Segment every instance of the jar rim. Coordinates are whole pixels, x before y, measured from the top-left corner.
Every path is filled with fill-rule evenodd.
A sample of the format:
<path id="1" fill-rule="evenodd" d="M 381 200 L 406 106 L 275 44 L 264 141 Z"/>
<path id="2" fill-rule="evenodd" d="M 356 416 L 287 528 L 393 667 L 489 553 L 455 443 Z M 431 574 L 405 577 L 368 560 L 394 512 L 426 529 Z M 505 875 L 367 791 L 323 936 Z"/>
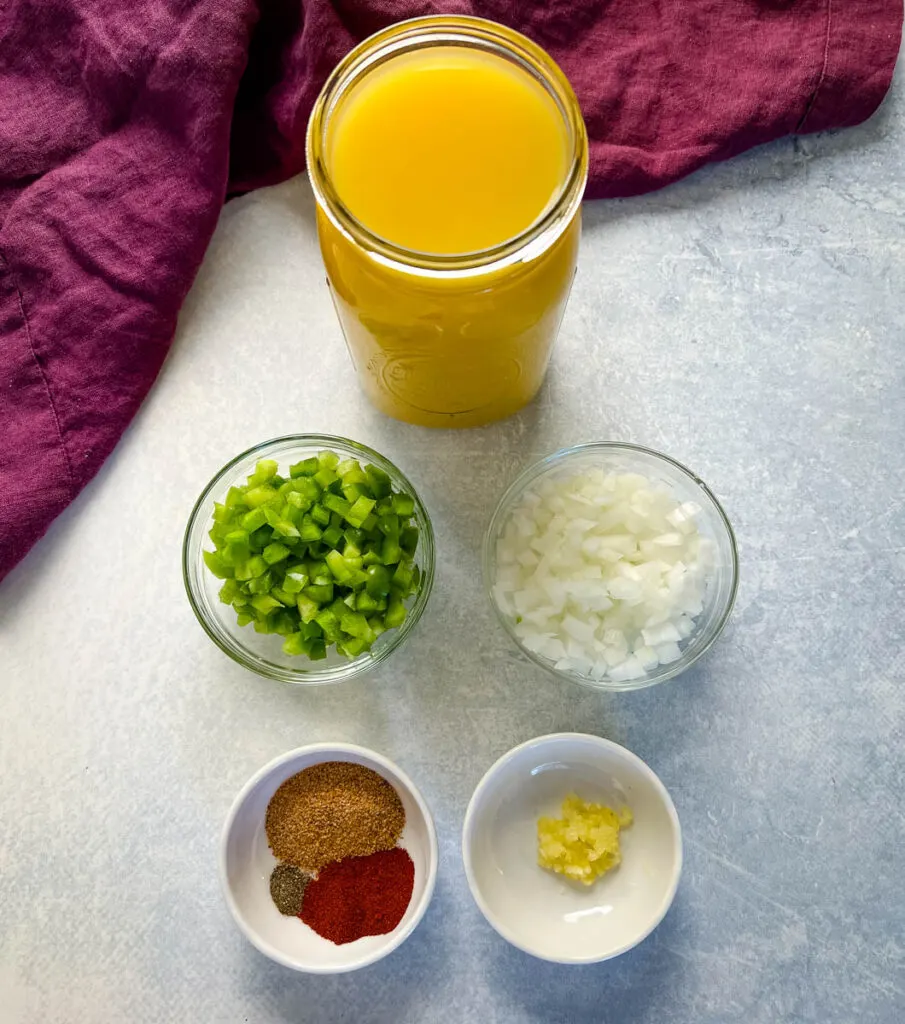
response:
<path id="1" fill-rule="evenodd" d="M 549 54 L 521 33 L 492 21 L 472 16 L 434 15 L 401 21 L 368 37 L 344 57 L 329 76 L 312 110 L 306 134 L 306 156 L 309 179 L 319 207 L 336 229 L 380 263 L 397 270 L 429 276 L 457 277 L 496 271 L 516 263 L 526 262 L 546 251 L 564 232 L 582 200 L 588 172 L 587 134 L 578 101 L 567 78 Z M 519 233 L 490 248 L 453 255 L 433 254 L 407 248 L 376 234 L 355 217 L 338 196 L 326 164 L 324 145 L 329 119 L 351 87 L 373 69 L 404 53 L 437 45 L 467 46 L 493 52 L 521 66 L 548 90 L 560 110 L 571 141 L 570 164 L 556 195 L 532 223 Z"/>

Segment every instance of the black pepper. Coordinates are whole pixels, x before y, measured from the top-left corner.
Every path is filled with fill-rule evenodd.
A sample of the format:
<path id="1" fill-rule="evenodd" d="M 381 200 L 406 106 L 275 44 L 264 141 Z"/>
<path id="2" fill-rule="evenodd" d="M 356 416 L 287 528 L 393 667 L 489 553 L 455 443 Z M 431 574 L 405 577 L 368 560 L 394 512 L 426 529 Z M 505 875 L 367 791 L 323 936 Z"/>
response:
<path id="1" fill-rule="evenodd" d="M 287 864 L 278 864 L 273 870 L 270 879 L 270 892 L 274 903 L 281 914 L 288 916 L 297 916 L 301 910 L 305 891 L 310 880 L 310 876 L 294 866 Z"/>

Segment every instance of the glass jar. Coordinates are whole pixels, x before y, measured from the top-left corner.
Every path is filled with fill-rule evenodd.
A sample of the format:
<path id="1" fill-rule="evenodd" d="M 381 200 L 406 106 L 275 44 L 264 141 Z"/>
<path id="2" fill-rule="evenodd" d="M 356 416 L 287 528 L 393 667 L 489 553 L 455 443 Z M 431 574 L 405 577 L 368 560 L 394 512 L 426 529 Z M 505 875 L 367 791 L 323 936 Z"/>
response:
<path id="1" fill-rule="evenodd" d="M 580 233 L 580 205 L 587 177 L 587 137 L 578 102 L 564 74 L 544 51 L 519 33 L 487 20 L 468 17 L 436 16 L 399 23 L 365 40 L 335 68 L 316 103 L 308 125 L 307 154 L 309 174 L 317 202 L 318 234 L 332 297 L 361 386 L 374 405 L 387 415 L 416 424 L 438 427 L 474 427 L 508 416 L 529 402 L 540 389 L 574 276 Z M 567 147 L 566 170 L 557 192 L 542 214 L 522 233 L 488 249 L 457 255 L 434 255 L 403 248 L 369 231 L 340 201 L 333 184 L 326 156 L 329 125 L 350 89 L 383 64 L 404 53 L 431 46 L 476 47 L 520 66 L 547 90 L 562 117 Z"/>

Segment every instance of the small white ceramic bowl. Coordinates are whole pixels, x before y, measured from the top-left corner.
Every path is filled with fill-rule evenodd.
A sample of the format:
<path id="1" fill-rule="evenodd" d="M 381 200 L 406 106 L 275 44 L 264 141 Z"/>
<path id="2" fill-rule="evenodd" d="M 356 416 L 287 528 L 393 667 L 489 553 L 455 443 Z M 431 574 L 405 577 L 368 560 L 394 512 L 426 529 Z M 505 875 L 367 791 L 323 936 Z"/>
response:
<path id="1" fill-rule="evenodd" d="M 639 944 L 661 922 L 673 900 L 681 873 L 682 845 L 679 821 L 672 799 L 654 772 L 632 752 L 604 738 L 576 733 L 562 733 L 536 738 L 511 750 L 491 767 L 475 790 L 467 810 L 463 833 L 463 856 L 468 883 L 479 908 L 495 930 L 510 943 L 535 957 L 562 964 L 586 964 L 614 958 Z M 537 862 L 537 819 L 542 816 L 559 817 L 564 796 L 574 791 L 585 800 L 614 806 L 628 804 L 635 822 L 620 835 L 623 863 L 588 887 L 541 868 Z"/>
<path id="2" fill-rule="evenodd" d="M 220 878 L 226 902 L 240 930 L 261 953 L 284 966 L 307 973 L 342 973 L 362 968 L 386 956 L 404 942 L 419 923 L 431 901 L 437 872 L 438 850 L 435 828 L 430 810 L 412 781 L 396 765 L 377 753 L 356 745 L 322 743 L 299 748 L 280 756 L 259 770 L 239 792 L 227 817 L 222 834 L 220 853 Z M 268 845 L 265 829 L 265 812 L 272 795 L 285 780 L 305 768 L 326 761 L 344 761 L 361 764 L 379 773 L 396 789 L 405 810 L 406 822 L 400 843 L 409 853 L 416 867 L 411 902 L 400 924 L 389 934 L 367 937 L 339 946 L 319 936 L 298 918 L 281 915 L 272 901 L 269 889 L 270 874 L 277 863 Z"/>

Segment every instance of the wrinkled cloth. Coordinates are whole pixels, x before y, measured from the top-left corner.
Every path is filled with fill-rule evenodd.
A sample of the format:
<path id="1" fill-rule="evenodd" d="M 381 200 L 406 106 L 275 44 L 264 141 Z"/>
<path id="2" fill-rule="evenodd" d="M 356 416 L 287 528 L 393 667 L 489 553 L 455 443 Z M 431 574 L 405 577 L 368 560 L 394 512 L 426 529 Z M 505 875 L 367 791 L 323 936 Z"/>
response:
<path id="1" fill-rule="evenodd" d="M 305 122 L 324 79 L 341 56 L 365 35 L 405 17 L 444 12 L 481 15 L 514 26 L 548 49 L 571 79 L 581 102 L 591 142 L 589 197 L 632 196 L 664 186 L 703 165 L 783 135 L 857 124 L 873 113 L 889 87 L 901 36 L 902 0 L 686 0 L 671 4 L 640 0 L 42 0 L 7 0 L 0 8 L 0 580 L 99 469 L 132 418 L 158 372 L 172 338 L 179 309 L 196 273 L 226 196 L 283 180 L 303 170 Z"/>

